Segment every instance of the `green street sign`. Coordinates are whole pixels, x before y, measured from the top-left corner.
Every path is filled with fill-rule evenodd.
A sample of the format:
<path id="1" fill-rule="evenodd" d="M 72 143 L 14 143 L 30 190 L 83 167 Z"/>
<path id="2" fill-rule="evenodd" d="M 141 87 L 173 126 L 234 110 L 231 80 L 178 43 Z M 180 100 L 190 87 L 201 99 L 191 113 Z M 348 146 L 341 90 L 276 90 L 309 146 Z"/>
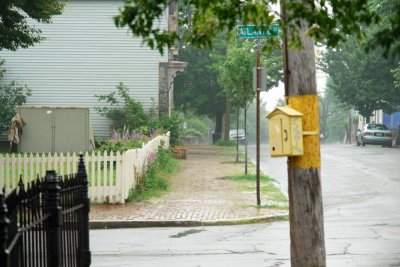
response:
<path id="1" fill-rule="evenodd" d="M 279 26 L 277 25 L 273 25 L 269 27 L 265 26 L 245 25 L 238 25 L 237 27 L 237 31 L 239 38 L 261 38 L 278 37 L 279 35 Z"/>

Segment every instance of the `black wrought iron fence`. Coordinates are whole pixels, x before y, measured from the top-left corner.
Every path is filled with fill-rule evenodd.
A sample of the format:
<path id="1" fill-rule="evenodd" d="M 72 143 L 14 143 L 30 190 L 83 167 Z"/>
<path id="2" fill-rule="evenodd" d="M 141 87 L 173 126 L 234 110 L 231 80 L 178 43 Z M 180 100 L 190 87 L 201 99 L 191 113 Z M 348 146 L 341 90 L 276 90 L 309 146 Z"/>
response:
<path id="1" fill-rule="evenodd" d="M 6 197 L 0 193 L 0 267 L 83 267 L 90 266 L 91 258 L 89 247 L 89 238 L 88 215 L 89 211 L 88 182 L 87 175 L 82 155 L 81 154 L 77 174 L 58 178 L 55 171 L 47 171 L 45 178 L 31 182 L 26 189 L 21 180 L 19 186 Z"/>

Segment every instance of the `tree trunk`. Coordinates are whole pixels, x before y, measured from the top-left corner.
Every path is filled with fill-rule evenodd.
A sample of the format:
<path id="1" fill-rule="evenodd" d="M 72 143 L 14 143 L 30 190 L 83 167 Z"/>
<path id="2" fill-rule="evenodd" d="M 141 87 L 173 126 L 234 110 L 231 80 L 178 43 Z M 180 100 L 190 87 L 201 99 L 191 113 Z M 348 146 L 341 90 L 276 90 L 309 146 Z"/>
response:
<path id="1" fill-rule="evenodd" d="M 223 113 L 217 113 L 215 116 L 216 122 L 215 127 L 215 131 L 213 132 L 218 133 L 221 135 L 222 134 L 223 122 Z"/>
<path id="2" fill-rule="evenodd" d="M 289 201 L 290 226 L 291 248 L 291 265 L 300 267 L 307 266 L 326 266 L 324 236 L 323 211 L 321 186 L 320 177 L 320 150 L 318 105 L 315 64 L 314 45 L 314 40 L 305 35 L 309 25 L 302 21 L 299 28 L 303 48 L 301 50 L 289 49 L 284 45 L 285 82 L 285 91 L 288 97 L 288 102 L 292 107 L 303 114 L 303 131 L 315 132 L 315 135 L 304 135 L 304 156 L 288 157 Z M 304 0 L 285 0 L 281 2 L 282 14 L 285 14 L 285 4 L 291 2 L 305 2 L 307 4 Z M 289 31 L 285 44 L 290 40 L 291 36 Z"/>
<path id="3" fill-rule="evenodd" d="M 224 140 L 229 140 L 230 122 L 230 100 L 228 95 L 226 95 L 226 109 L 225 114 L 224 131 Z"/>
<path id="4" fill-rule="evenodd" d="M 351 141 L 352 137 L 352 111 L 350 107 L 349 111 L 348 126 L 349 130 L 348 128 L 348 138 L 347 143 L 350 144 L 352 143 L 352 139 Z"/>
<path id="5" fill-rule="evenodd" d="M 223 123 L 223 113 L 217 113 L 215 116 L 215 128 L 214 133 L 212 137 L 212 142 L 213 144 L 217 142 L 217 141 L 221 139 L 222 135 Z"/>
<path id="6" fill-rule="evenodd" d="M 370 116 L 366 116 L 365 119 L 366 119 L 366 123 L 370 123 Z"/>

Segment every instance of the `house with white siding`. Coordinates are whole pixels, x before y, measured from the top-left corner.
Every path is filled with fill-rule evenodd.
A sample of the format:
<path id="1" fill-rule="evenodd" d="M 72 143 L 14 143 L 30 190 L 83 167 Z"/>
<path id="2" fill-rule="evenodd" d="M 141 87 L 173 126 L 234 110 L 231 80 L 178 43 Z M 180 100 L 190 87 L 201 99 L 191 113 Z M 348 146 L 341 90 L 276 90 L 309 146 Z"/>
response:
<path id="1" fill-rule="evenodd" d="M 4 50 L 0 51 L 0 57 L 6 61 L 4 66 L 7 71 L 5 81 L 15 80 L 26 84 L 31 90 L 32 95 L 28 99 L 26 105 L 33 106 L 47 106 L 68 107 L 75 106 L 90 107 L 92 124 L 95 137 L 106 137 L 110 135 L 110 121 L 96 113 L 95 108 L 105 104 L 97 100 L 96 95 L 104 95 L 116 90 L 116 86 L 122 81 L 129 89 L 129 94 L 135 99 L 140 101 L 146 110 L 155 109 L 161 114 L 169 114 L 172 106 L 172 83 L 177 71 L 183 71 L 185 63 L 173 61 L 173 57 L 178 52 L 173 49 L 161 56 L 157 50 L 152 50 L 142 43 L 142 39 L 133 37 L 128 29 L 118 29 L 114 24 L 113 17 L 119 13 L 119 8 L 123 5 L 123 1 L 105 0 L 68 0 L 62 15 L 53 17 L 51 24 L 41 24 L 37 27 L 42 30 L 42 36 L 47 39 L 27 49 L 19 49 L 15 52 Z M 177 12 L 172 5 L 169 10 L 165 10 L 165 17 L 158 23 L 161 28 L 176 30 L 177 25 L 176 18 Z"/>

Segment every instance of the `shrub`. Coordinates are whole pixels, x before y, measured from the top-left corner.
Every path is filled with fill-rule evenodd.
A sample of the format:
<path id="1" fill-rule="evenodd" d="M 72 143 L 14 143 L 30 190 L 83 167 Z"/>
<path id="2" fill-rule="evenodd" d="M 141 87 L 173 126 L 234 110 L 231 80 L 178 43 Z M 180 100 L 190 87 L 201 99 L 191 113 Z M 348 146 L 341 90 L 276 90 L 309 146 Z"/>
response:
<path id="1" fill-rule="evenodd" d="M 209 129 L 212 129 L 213 125 L 212 121 L 208 118 L 204 116 L 200 116 L 196 115 L 188 114 L 188 117 L 184 118 L 187 123 L 187 128 L 183 130 L 183 137 L 185 138 L 193 136 L 198 137 L 201 142 L 204 142 L 208 137 Z"/>
<path id="2" fill-rule="evenodd" d="M 177 112 L 172 112 L 172 115 L 159 118 L 156 118 L 154 114 L 151 116 L 145 112 L 140 102 L 133 99 L 129 96 L 127 87 L 120 83 L 117 87 L 117 92 L 113 92 L 107 95 L 96 96 L 99 101 L 104 101 L 110 105 L 109 107 L 95 108 L 102 115 L 112 120 L 114 124 L 114 128 L 118 131 L 125 129 L 131 130 L 142 135 L 149 136 L 153 135 L 157 131 L 163 133 L 170 132 L 170 143 L 174 145 L 178 144 L 182 133 L 182 128 L 181 126 L 182 120 Z M 123 104 L 119 103 L 116 93 L 124 102 Z"/>
<path id="3" fill-rule="evenodd" d="M 172 145 L 176 145 L 180 143 L 180 138 L 182 134 L 182 120 L 179 116 L 179 114 L 177 111 L 173 111 L 170 117 L 167 117 L 167 116 L 159 118 L 159 120 L 155 122 L 155 128 L 159 129 L 161 132 L 165 132 L 169 131 L 170 133 L 170 144 Z"/>
<path id="4" fill-rule="evenodd" d="M 177 160 L 173 159 L 168 149 L 159 148 L 154 160 L 149 165 L 146 173 L 142 181 L 137 187 L 137 188 L 131 191 L 127 201 L 137 201 L 144 200 L 161 195 L 168 190 L 169 186 L 168 179 L 167 180 L 168 175 L 178 170 L 178 164 Z"/>
<path id="5" fill-rule="evenodd" d="M 156 164 L 158 164 L 158 168 L 161 172 L 168 173 L 172 173 L 177 170 L 177 161 L 172 157 L 171 153 L 168 149 L 160 148 L 159 149 L 156 155 Z"/>
<path id="6" fill-rule="evenodd" d="M 223 140 L 221 139 L 217 141 L 216 144 L 216 145 L 223 146 L 236 146 L 236 142 L 231 140 Z"/>
<path id="7" fill-rule="evenodd" d="M 129 130 L 125 129 L 121 133 L 115 130 L 114 130 L 111 138 L 107 140 L 100 146 L 99 150 L 102 152 L 107 151 L 109 154 L 112 150 L 115 154 L 115 152 L 124 152 L 130 149 L 141 148 L 143 143 L 145 143 L 154 138 L 158 133 L 154 132 L 149 135 L 145 135 L 135 132 L 130 135 Z"/>
<path id="8" fill-rule="evenodd" d="M 102 115 L 112 120 L 115 128 L 119 129 L 123 129 L 125 127 L 129 129 L 139 129 L 140 127 L 147 126 L 150 120 L 150 116 L 146 114 L 140 102 L 130 97 L 128 93 L 128 89 L 122 82 L 116 87 L 118 92 L 114 92 L 107 95 L 96 96 L 98 99 L 98 101 L 104 101 L 110 105 L 110 107 L 95 108 Z M 116 93 L 118 94 L 123 101 L 122 107 L 121 104 L 117 99 Z"/>

